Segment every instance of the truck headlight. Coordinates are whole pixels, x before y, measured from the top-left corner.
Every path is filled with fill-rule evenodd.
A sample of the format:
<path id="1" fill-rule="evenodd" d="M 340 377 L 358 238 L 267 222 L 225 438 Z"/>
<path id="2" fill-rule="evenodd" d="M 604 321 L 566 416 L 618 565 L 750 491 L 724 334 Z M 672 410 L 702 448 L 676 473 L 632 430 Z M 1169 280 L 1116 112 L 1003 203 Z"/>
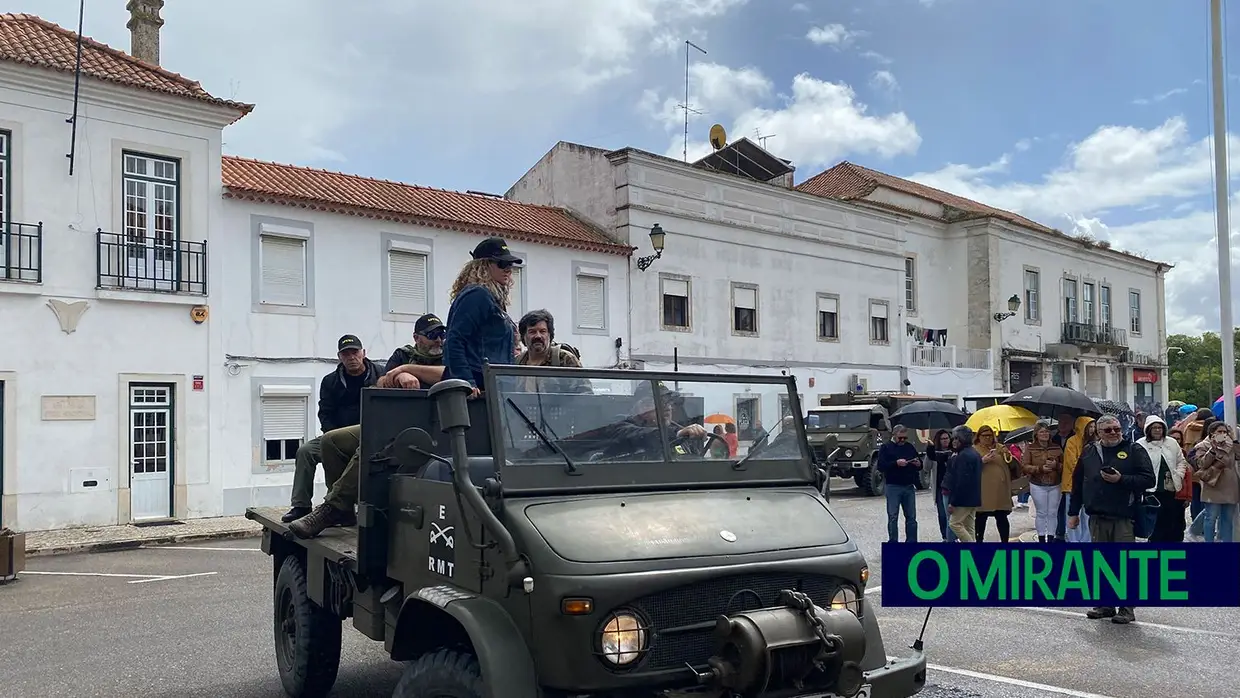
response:
<path id="1" fill-rule="evenodd" d="M 843 454 L 845 458 L 852 458 L 853 456 L 853 450 L 851 449 L 845 449 L 844 454 Z"/>
<path id="2" fill-rule="evenodd" d="M 830 606 L 832 610 L 846 610 L 859 617 L 860 615 L 860 603 L 857 592 L 850 586 L 843 586 L 833 595 Z"/>
<path id="3" fill-rule="evenodd" d="M 600 646 L 601 654 L 607 663 L 619 667 L 628 665 L 639 659 L 646 651 L 649 640 L 649 630 L 635 614 L 625 611 L 618 611 L 610 616 L 601 628 Z"/>

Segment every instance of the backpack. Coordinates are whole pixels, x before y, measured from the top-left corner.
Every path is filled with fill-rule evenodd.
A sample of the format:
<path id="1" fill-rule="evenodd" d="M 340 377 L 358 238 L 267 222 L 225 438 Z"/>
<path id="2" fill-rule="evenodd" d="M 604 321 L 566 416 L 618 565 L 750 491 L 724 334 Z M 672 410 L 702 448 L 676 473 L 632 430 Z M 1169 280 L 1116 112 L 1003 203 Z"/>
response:
<path id="1" fill-rule="evenodd" d="M 563 366 L 563 359 L 562 352 L 568 352 L 575 356 L 580 364 L 580 351 L 571 345 L 566 344 L 552 343 L 549 359 L 549 365 L 553 367 L 559 367 Z"/>

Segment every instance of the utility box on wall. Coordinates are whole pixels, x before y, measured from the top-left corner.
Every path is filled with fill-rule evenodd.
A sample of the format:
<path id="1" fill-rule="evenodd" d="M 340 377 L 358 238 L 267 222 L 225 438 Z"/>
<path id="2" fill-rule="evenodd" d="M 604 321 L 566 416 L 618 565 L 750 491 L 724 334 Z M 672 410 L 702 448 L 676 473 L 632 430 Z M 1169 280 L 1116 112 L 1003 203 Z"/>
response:
<path id="1" fill-rule="evenodd" d="M 17 533 L 7 529 L 0 529 L 0 582 L 6 582 L 15 579 L 19 573 L 25 569 L 26 537 L 24 533 Z"/>

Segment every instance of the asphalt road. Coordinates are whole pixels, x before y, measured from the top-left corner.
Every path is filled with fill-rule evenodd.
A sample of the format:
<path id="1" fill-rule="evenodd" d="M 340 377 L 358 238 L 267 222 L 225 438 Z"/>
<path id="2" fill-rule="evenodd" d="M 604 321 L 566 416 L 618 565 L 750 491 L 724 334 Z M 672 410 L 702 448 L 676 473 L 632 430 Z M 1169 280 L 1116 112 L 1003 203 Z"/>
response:
<path id="1" fill-rule="evenodd" d="M 271 621 L 271 564 L 254 539 L 187 546 L 32 559 L 20 580 L 0 587 L 0 695 L 28 698 L 69 695 L 81 697 L 280 698 L 283 694 L 275 669 Z M 1056 609 L 1024 610 L 936 609 L 925 638 L 933 667 L 924 697 L 943 698 L 1074 696 L 1078 698 L 1128 698 L 1151 696 L 1236 696 L 1229 661 L 1240 652 L 1240 612 L 1235 609 L 1138 609 L 1138 624 L 1126 627 L 1086 619 L 1076 612 Z M 384 657 L 382 648 L 348 627 L 344 635 L 343 658 L 334 696 L 350 698 L 390 695 L 400 669 Z M 884 502 L 845 491 L 833 496 L 832 507 L 871 561 L 874 601 L 881 605 L 881 542 L 886 539 Z M 889 655 L 903 654 L 920 629 L 925 612 L 914 609 L 878 609 Z M 918 497 L 923 540 L 938 538 L 934 507 L 928 495 Z M 1032 527 L 1029 513 L 1014 513 L 1014 535 Z"/>

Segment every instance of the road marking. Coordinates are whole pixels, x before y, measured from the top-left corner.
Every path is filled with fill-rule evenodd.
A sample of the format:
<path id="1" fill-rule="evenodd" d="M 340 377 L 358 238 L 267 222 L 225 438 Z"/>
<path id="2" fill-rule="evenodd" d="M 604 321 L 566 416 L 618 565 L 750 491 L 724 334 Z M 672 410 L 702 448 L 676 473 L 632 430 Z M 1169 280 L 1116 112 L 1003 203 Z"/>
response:
<path id="1" fill-rule="evenodd" d="M 1240 635 L 1223 631 L 1177 626 L 1139 620 L 1135 622 L 1138 626 L 1183 633 L 1240 640 Z M 1080 619 L 1085 618 L 1083 611 L 1077 611 L 1055 608 L 1029 607 L 984 607 L 993 610 L 1024 611 L 1034 612 Z M 882 585 L 866 589 L 865 596 L 880 595 Z"/>
<path id="2" fill-rule="evenodd" d="M 184 550 L 207 551 L 222 551 L 235 552 L 239 551 L 250 552 L 262 552 L 261 548 L 235 547 L 206 547 L 184 546 L 165 546 L 154 545 L 150 546 L 143 546 L 142 549 L 147 550 Z"/>
<path id="3" fill-rule="evenodd" d="M 159 575 L 128 574 L 114 573 L 72 572 L 40 571 L 31 571 L 27 570 L 21 574 L 36 575 L 75 576 L 112 577 L 113 578 L 131 578 L 146 579 L 159 578 Z"/>
<path id="4" fill-rule="evenodd" d="M 1106 695 L 1082 691 L 998 675 L 933 664 L 927 664 L 927 668 L 932 671 L 936 671 L 1025 688 L 1039 690 L 1051 693 L 1078 698 L 1114 698 Z"/>
<path id="5" fill-rule="evenodd" d="M 140 579 L 129 581 L 130 584 L 154 582 L 208 576 L 216 575 L 218 572 L 206 572 L 202 573 L 197 573 L 180 575 L 160 576 L 144 579 Z"/>

